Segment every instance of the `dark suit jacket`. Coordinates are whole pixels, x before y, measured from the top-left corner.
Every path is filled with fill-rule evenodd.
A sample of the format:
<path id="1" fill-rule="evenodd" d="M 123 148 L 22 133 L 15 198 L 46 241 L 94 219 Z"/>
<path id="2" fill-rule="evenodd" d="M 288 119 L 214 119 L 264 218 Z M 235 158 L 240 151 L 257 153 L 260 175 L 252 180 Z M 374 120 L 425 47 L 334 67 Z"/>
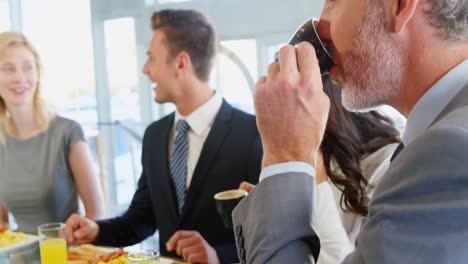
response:
<path id="1" fill-rule="evenodd" d="M 209 244 L 214 247 L 222 263 L 231 263 L 237 261 L 233 230 L 226 229 L 223 225 L 220 216 L 216 213 L 214 195 L 218 192 L 230 189 L 237 189 L 242 180 L 257 184 L 260 171 L 262 152 L 261 142 L 256 125 L 255 117 L 234 108 L 224 100 L 222 106 L 216 117 L 210 132 L 205 142 L 189 188 L 187 192 L 185 206 L 180 217 L 178 213 L 176 196 L 172 182 L 169 168 L 168 151 L 169 134 L 174 122 L 174 112 L 150 125 L 146 130 L 143 142 L 142 163 L 143 169 L 137 190 L 127 211 L 121 216 L 111 219 L 98 222 L 100 229 L 99 236 L 96 244 L 115 246 L 125 246 L 139 243 L 159 229 L 160 239 L 160 250 L 162 255 L 175 256 L 173 252 L 168 252 L 165 245 L 169 238 L 178 230 L 197 230 Z"/>

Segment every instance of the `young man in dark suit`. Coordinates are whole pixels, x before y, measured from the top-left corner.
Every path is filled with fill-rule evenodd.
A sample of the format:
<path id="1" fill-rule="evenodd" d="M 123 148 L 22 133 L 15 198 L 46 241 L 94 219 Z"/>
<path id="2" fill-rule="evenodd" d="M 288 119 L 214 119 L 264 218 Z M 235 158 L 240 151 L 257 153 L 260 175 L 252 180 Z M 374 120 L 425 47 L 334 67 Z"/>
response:
<path id="1" fill-rule="evenodd" d="M 215 207 L 214 195 L 218 192 L 229 189 L 234 189 L 243 181 L 258 182 L 262 153 L 261 143 L 256 125 L 255 117 L 232 107 L 222 97 L 209 87 L 209 76 L 216 51 L 215 33 L 212 27 L 201 13 L 191 10 L 164 10 L 154 13 L 151 20 L 153 35 L 148 51 L 148 59 L 142 71 L 157 85 L 154 89 L 156 102 L 161 103 L 171 102 L 175 104 L 176 111 L 149 126 L 145 133 L 143 144 L 142 161 L 143 171 L 137 189 L 130 206 L 124 214 L 116 218 L 95 222 L 76 215 L 72 216 L 67 222 L 67 236 L 71 242 L 90 243 L 112 246 L 126 246 L 140 242 L 158 230 L 160 234 L 160 248 L 162 255 L 179 256 L 192 263 L 230 263 L 238 261 L 235 247 L 233 231 L 224 227 Z"/>

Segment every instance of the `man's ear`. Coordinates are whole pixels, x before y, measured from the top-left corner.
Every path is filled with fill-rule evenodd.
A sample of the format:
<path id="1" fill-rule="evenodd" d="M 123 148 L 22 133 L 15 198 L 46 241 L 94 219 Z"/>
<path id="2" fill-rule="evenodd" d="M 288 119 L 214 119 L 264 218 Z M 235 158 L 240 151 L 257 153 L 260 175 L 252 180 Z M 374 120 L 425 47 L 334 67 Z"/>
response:
<path id="1" fill-rule="evenodd" d="M 391 6 L 390 19 L 391 31 L 396 33 L 401 32 L 412 18 L 421 0 L 385 0 L 389 2 Z"/>
<path id="2" fill-rule="evenodd" d="M 184 51 L 183 51 L 179 53 L 176 58 L 176 70 L 177 74 L 181 74 L 190 71 L 192 68 L 192 66 L 190 57 L 188 53 Z"/>

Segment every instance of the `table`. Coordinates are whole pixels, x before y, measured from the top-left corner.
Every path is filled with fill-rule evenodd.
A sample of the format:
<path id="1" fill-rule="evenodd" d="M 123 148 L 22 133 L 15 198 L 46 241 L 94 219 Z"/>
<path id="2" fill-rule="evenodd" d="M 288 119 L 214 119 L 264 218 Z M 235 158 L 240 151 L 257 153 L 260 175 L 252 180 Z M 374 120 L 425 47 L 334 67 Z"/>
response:
<path id="1" fill-rule="evenodd" d="M 163 264 L 187 264 L 189 263 L 182 261 L 184 260 L 172 258 L 166 257 L 161 257 L 160 259 L 160 263 Z"/>
<path id="2" fill-rule="evenodd" d="M 41 264 L 40 257 L 39 247 L 38 242 L 30 246 L 19 251 L 11 255 L 7 256 L 0 255 L 0 264 Z M 166 257 L 162 256 L 160 259 L 160 264 L 188 264 L 185 262 L 181 259 Z"/>

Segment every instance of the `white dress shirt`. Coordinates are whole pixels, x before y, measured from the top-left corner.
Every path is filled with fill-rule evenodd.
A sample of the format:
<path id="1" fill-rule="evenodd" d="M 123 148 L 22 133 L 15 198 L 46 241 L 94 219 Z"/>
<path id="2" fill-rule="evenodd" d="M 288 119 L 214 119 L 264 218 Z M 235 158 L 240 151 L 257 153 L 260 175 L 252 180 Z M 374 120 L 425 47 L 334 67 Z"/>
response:
<path id="1" fill-rule="evenodd" d="M 329 182 L 326 181 L 316 186 L 314 208 L 315 208 L 314 212 L 320 212 L 313 214 L 314 229 L 319 237 L 321 246 L 320 253 L 317 264 L 332 264 L 341 263 L 348 254 L 352 252 L 353 246 L 349 239 L 341 218 L 339 210 L 336 204 L 339 199 L 335 200 L 333 188 Z"/>
<path id="2" fill-rule="evenodd" d="M 403 134 L 402 141 L 406 147 L 416 138 L 428 128 L 431 124 L 448 104 L 464 86 L 468 81 L 468 60 L 466 60 L 455 67 L 442 78 L 430 89 L 426 93 L 416 104 L 408 116 L 406 127 Z M 322 234 L 318 234 L 321 240 L 329 241 L 329 246 L 337 247 L 341 244 L 346 252 L 350 244 L 343 241 L 343 225 L 339 225 L 339 218 L 338 210 L 323 210 L 334 205 L 333 193 L 329 191 L 330 186 L 327 182 L 325 185 L 317 187 L 314 196 L 316 198 L 313 222 L 319 223 L 329 222 L 328 227 L 333 224 L 337 225 L 335 230 L 331 230 L 327 228 L 322 230 L 326 237 Z M 315 169 L 308 164 L 301 162 L 286 162 L 268 166 L 262 170 L 260 180 L 283 173 L 294 172 L 304 172 L 315 178 Z M 323 264 L 327 263 L 340 263 L 341 255 L 344 251 L 336 251 L 328 255 L 321 261 L 319 256 L 319 263 Z"/>
<path id="3" fill-rule="evenodd" d="M 172 157 L 172 150 L 175 137 L 175 125 L 180 119 L 184 119 L 190 127 L 187 133 L 188 137 L 188 151 L 187 166 L 186 189 L 190 186 L 194 171 L 198 162 L 202 149 L 218 113 L 222 105 L 223 99 L 219 94 L 216 93 L 206 102 L 189 115 L 184 117 L 176 109 L 173 128 L 171 130 L 169 137 L 169 161 Z"/>
<path id="4" fill-rule="evenodd" d="M 340 200 L 342 193 L 333 183 L 327 181 L 320 184 L 316 187 L 316 193 L 315 212 L 320 212 L 313 215 L 317 226 L 314 226 L 321 242 L 321 249 L 319 258 L 317 264 L 328 264 L 341 263 L 347 255 L 353 251 L 356 238 L 362 225 L 363 217 L 354 213 L 342 211 L 340 204 Z M 399 143 L 391 143 L 366 156 L 361 162 L 362 173 L 369 183 L 367 193 L 369 198 L 372 196 L 375 186 L 377 186 L 390 164 L 390 158 Z M 340 168 L 332 165 L 332 170 L 336 173 L 341 173 Z"/>

